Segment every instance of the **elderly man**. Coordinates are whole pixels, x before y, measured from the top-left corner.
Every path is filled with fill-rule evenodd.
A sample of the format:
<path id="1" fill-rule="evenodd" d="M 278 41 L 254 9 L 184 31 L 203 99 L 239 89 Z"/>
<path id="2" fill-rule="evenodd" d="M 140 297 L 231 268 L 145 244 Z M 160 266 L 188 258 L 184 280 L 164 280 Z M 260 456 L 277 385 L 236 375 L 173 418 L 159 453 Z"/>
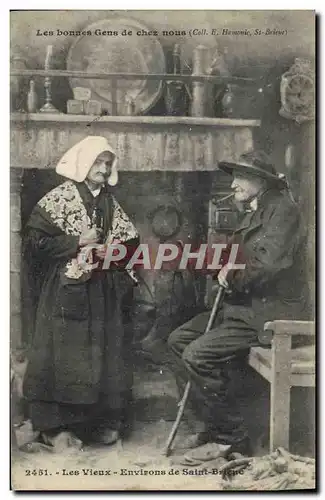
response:
<path id="1" fill-rule="evenodd" d="M 169 337 L 168 344 L 177 361 L 175 365 L 176 373 L 192 381 L 192 402 L 205 424 L 205 430 L 192 438 L 191 447 L 210 442 L 231 445 L 231 450 L 250 454 L 250 444 L 245 426 L 229 388 L 231 373 L 243 365 L 238 361 L 245 359 L 250 347 L 259 344 L 258 335 L 265 321 L 280 317 L 291 318 L 301 316 L 304 306 L 301 298 L 303 277 L 295 270 L 292 276 L 297 251 L 301 243 L 299 212 L 283 176 L 279 175 L 264 152 L 252 151 L 242 155 L 237 163 L 220 163 L 219 168 L 233 176 L 232 188 L 236 202 L 244 204 L 249 208 L 232 237 L 231 242 L 240 244 L 240 253 L 244 256 L 245 268 L 241 270 L 232 269 L 226 262 L 217 276 L 218 283 L 226 289 L 224 302 L 212 328 L 208 333 L 204 333 L 210 312 L 202 313 L 174 331 Z"/>

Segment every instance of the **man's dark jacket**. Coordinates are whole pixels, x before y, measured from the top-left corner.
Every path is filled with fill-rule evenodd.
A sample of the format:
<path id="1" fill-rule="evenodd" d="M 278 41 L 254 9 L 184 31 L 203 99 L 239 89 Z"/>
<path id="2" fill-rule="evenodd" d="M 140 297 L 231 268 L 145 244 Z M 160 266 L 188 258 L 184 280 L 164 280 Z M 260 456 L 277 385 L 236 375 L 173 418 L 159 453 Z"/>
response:
<path id="1" fill-rule="evenodd" d="M 238 318 L 239 306 L 241 319 L 248 323 L 257 331 L 261 331 L 265 321 L 280 319 L 309 319 L 309 312 L 306 282 L 306 264 L 304 246 L 305 241 L 301 225 L 298 206 L 291 199 L 287 191 L 280 191 L 276 189 L 269 189 L 258 197 L 256 210 L 247 213 L 234 233 L 229 243 L 238 243 L 241 256 L 241 262 L 245 262 L 245 270 L 231 270 L 227 277 L 230 287 L 231 293 L 225 297 L 225 307 L 234 309 L 234 314 Z M 205 324 L 199 324 L 194 317 L 191 327 L 204 331 Z M 205 321 L 201 314 L 201 322 Z"/>

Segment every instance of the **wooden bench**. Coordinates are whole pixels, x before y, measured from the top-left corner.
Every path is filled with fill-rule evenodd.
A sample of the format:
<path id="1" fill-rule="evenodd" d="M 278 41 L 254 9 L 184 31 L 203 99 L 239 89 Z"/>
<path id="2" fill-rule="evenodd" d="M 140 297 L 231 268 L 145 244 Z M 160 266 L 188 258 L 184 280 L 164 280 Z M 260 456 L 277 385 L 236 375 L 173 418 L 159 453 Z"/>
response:
<path id="1" fill-rule="evenodd" d="M 315 322 L 307 321 L 275 320 L 265 323 L 264 330 L 273 332 L 272 343 L 269 348 L 259 347 L 251 348 L 249 356 L 249 365 L 270 382 L 270 452 L 274 451 L 279 445 L 289 450 L 290 408 L 290 389 L 294 386 L 315 387 L 315 344 L 291 349 L 292 337 L 296 335 L 315 336 Z"/>

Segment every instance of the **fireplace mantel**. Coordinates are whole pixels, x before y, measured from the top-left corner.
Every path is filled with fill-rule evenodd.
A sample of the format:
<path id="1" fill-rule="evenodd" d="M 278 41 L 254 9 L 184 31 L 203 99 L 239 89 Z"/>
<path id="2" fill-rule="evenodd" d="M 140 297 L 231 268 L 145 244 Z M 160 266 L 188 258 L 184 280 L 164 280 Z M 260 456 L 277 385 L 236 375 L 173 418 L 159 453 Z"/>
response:
<path id="1" fill-rule="evenodd" d="M 241 153 L 248 150 L 252 145 L 252 128 L 260 126 L 260 120 L 194 117 L 156 116 L 98 116 L 37 113 L 33 114 L 13 113 L 11 117 L 11 167 L 53 169 L 61 155 L 73 145 L 87 135 L 104 135 L 116 151 L 119 159 L 119 169 L 127 171 L 150 171 L 154 170 L 173 171 L 208 171 L 215 170 L 219 161 L 226 160 L 236 160 Z"/>

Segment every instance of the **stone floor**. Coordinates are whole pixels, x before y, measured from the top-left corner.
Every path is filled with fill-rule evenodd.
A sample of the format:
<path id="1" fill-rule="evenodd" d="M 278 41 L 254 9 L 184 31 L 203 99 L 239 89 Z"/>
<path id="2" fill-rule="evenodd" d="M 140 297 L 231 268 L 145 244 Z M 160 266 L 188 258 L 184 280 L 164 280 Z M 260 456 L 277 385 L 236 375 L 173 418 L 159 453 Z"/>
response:
<path id="1" fill-rule="evenodd" d="M 174 444 L 174 450 L 170 457 L 165 457 L 162 452 L 176 414 L 178 397 L 177 388 L 172 374 L 164 362 L 160 364 L 152 364 L 142 359 L 135 374 L 134 387 L 133 430 L 127 438 L 109 447 L 98 445 L 87 446 L 81 451 L 69 451 L 58 454 L 53 454 L 46 451 L 30 454 L 14 450 L 12 454 L 12 487 L 17 490 L 26 489 L 53 490 L 147 490 L 220 490 L 220 481 L 218 476 L 202 476 L 192 468 L 191 475 L 177 464 L 178 457 L 183 454 L 182 443 L 190 431 L 189 422 L 183 421 Z M 255 456 L 268 454 L 267 443 L 269 404 L 268 386 L 254 371 L 249 371 L 246 377 L 240 376 L 236 382 L 240 405 L 251 437 Z M 308 429 L 298 426 L 292 440 L 292 451 L 309 455 Z"/>

